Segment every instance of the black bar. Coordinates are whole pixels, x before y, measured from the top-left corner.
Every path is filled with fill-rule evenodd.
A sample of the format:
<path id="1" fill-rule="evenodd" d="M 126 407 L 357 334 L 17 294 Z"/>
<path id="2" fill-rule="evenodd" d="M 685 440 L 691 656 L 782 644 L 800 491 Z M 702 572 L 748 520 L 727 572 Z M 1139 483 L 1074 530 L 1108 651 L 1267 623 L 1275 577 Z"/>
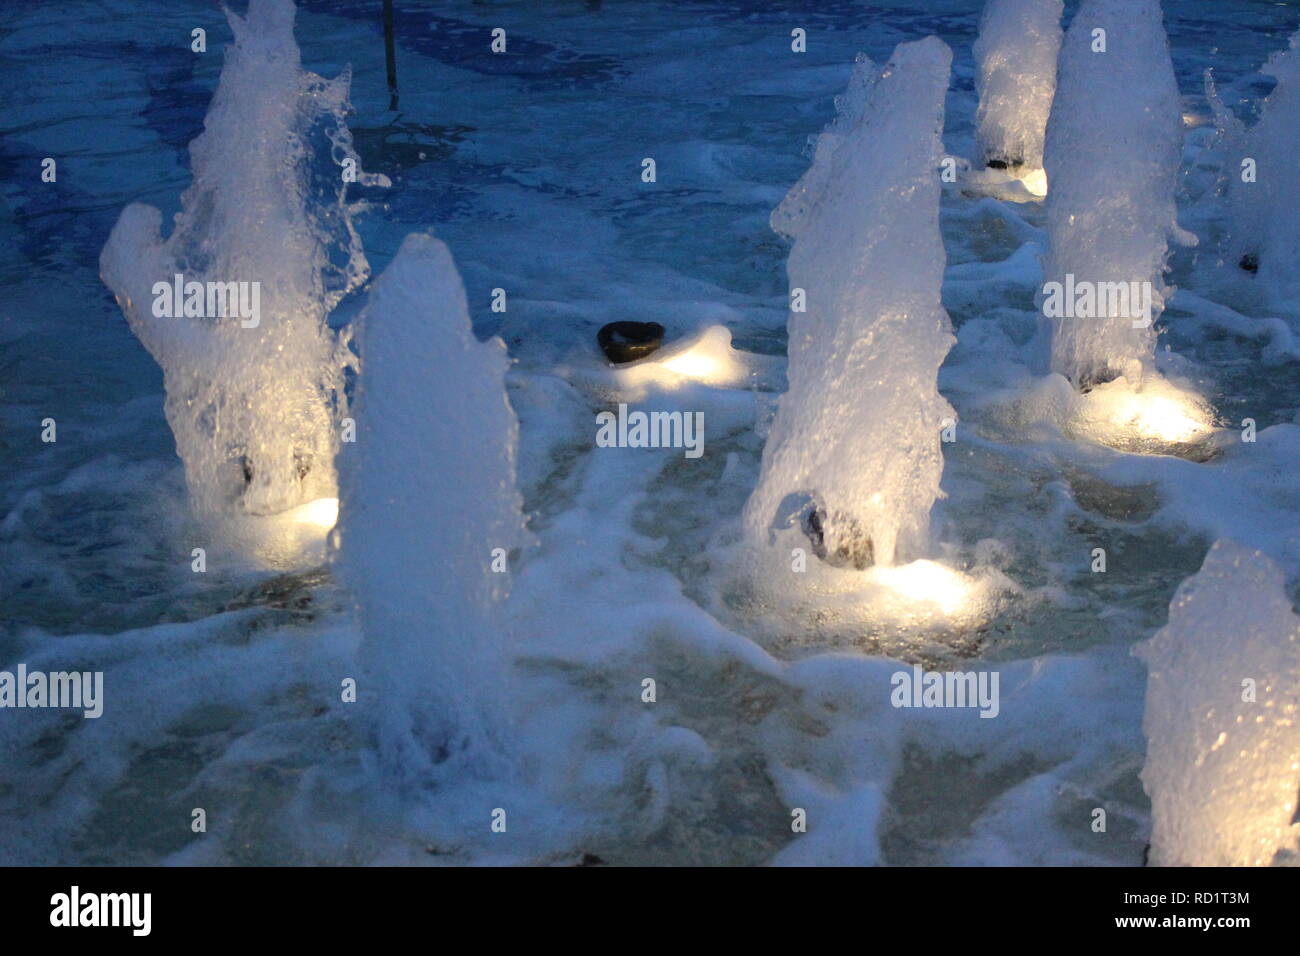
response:
<path id="1" fill-rule="evenodd" d="M 859 941 L 882 940 L 905 931 L 930 944 L 948 940 L 1036 939 L 1046 946 L 1092 938 L 1183 941 L 1196 937 L 1230 947 L 1255 930 L 1289 932 L 1294 923 L 1294 880 L 1279 869 L 941 868 L 832 870 L 759 868 L 720 874 L 705 870 L 557 866 L 534 868 L 41 868 L 0 870 L 0 915 L 8 944 L 31 936 L 134 941 L 134 926 L 52 926 L 60 895 L 83 901 L 98 894 L 149 893 L 149 936 L 164 942 L 246 943 L 267 933 L 295 940 L 297 950 L 318 939 L 334 950 L 348 939 L 375 941 L 376 934 L 418 927 L 433 946 L 448 933 L 497 934 L 503 920 L 554 940 L 595 940 L 598 924 L 611 922 L 624 936 L 711 923 L 731 940 L 770 932 L 773 920 L 804 935 L 811 930 L 840 934 L 851 925 Z"/>

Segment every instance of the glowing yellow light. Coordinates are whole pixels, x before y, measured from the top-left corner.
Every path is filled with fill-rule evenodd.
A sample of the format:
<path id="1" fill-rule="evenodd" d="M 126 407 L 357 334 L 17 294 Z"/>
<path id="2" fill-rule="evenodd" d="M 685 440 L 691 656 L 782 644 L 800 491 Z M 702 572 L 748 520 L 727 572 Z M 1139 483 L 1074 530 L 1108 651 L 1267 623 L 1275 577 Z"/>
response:
<path id="1" fill-rule="evenodd" d="M 676 387 L 685 379 L 717 387 L 732 387 L 744 383 L 748 377 L 748 371 L 744 363 L 738 360 L 731 346 L 731 334 L 725 326 L 712 326 L 695 338 L 675 346 L 665 347 L 662 352 L 618 371 L 618 375 L 624 384 L 634 386 L 653 383 L 665 387 Z"/>
<path id="2" fill-rule="evenodd" d="M 297 523 L 311 525 L 327 530 L 333 528 L 337 522 L 339 507 L 339 502 L 337 498 L 320 498 L 291 510 L 287 515 Z"/>
<path id="3" fill-rule="evenodd" d="M 1172 452 L 1169 446 L 1199 444 L 1213 433 L 1214 426 L 1211 414 L 1203 401 L 1193 392 L 1185 390 L 1158 375 L 1148 375 L 1139 388 L 1124 375 L 1075 397 L 1068 431 L 1108 445 L 1134 451 Z"/>
<path id="4" fill-rule="evenodd" d="M 1127 425 L 1143 436 L 1173 443 L 1190 441 L 1206 430 L 1206 424 L 1192 416 L 1189 406 L 1170 397 L 1160 396 L 1129 395 L 1119 403 L 1116 411 L 1119 422 Z"/>
<path id="5" fill-rule="evenodd" d="M 719 363 L 712 357 L 692 350 L 661 363 L 662 367 L 677 374 L 693 378 L 704 378 L 716 374 Z"/>
<path id="6" fill-rule="evenodd" d="M 272 515 L 230 515 L 223 524 L 223 531 L 241 551 L 265 567 L 285 570 L 302 567 L 307 563 L 317 563 L 324 559 L 323 547 L 330 531 L 337 523 L 340 502 L 334 497 L 323 497 Z"/>
<path id="7" fill-rule="evenodd" d="M 1048 187 L 1047 181 L 1047 177 L 1045 169 L 1036 169 L 1028 172 L 1022 176 L 1018 177 L 1020 181 L 1030 192 L 1039 197 L 1046 196 Z"/>
<path id="8" fill-rule="evenodd" d="M 1193 442 L 1212 429 L 1201 405 L 1194 396 L 1186 394 L 1162 379 L 1151 380 L 1140 392 L 1132 389 L 1124 377 L 1089 392 L 1083 399 L 1085 416 L 1092 424 L 1091 429 L 1103 440 L 1130 437 L 1170 444 Z"/>
<path id="9" fill-rule="evenodd" d="M 873 568 L 871 574 L 875 580 L 901 597 L 913 602 L 937 604 L 944 614 L 952 614 L 968 604 L 974 590 L 974 584 L 963 575 L 952 569 L 928 560 L 918 560 L 903 566 Z"/>
<path id="10" fill-rule="evenodd" d="M 1048 181 L 1045 169 L 1017 166 L 1006 169 L 976 168 L 966 174 L 964 187 L 976 193 L 1019 203 L 1042 200 L 1048 193 Z"/>

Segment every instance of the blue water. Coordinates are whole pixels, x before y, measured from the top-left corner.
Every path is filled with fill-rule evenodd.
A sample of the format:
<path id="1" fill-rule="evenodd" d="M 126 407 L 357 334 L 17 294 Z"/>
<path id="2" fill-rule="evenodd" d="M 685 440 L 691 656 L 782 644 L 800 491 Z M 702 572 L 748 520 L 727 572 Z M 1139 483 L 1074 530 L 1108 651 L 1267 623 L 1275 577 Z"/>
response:
<path id="1" fill-rule="evenodd" d="M 295 746 L 270 747 L 222 778 L 230 748 L 313 718 L 312 682 L 333 684 L 356 643 L 337 587 L 310 567 L 287 577 L 231 564 L 200 578 L 188 566 L 198 532 L 187 512 L 182 473 L 163 414 L 162 376 L 98 278 L 98 256 L 123 205 L 141 200 L 172 215 L 189 180 L 187 144 L 201 129 L 230 30 L 212 3 L 71 0 L 0 7 L 0 664 L 7 666 L 67 638 L 101 656 L 119 634 L 125 685 L 163 697 L 247 671 L 208 647 L 274 638 L 257 657 L 269 670 L 240 689 L 152 723 L 134 697 L 102 763 L 88 768 L 66 753 L 68 728 L 52 727 L 0 770 L 0 859 L 160 861 L 188 846 L 189 831 L 141 823 L 141 813 L 187 812 L 186 787 L 225 793 L 261 849 L 237 852 L 231 836 L 216 860 L 373 859 L 344 840 L 303 858 L 287 818 L 305 814 L 290 778 L 335 748 L 360 761 L 350 724 L 284 733 L 313 755 L 295 763 Z M 792 3 L 622 0 L 494 3 L 397 0 L 398 109 L 390 110 L 378 1 L 305 0 L 296 25 L 305 68 L 329 76 L 353 68 L 351 131 L 366 169 L 390 176 L 392 188 L 357 191 L 372 204 L 357 224 L 376 275 L 409 231 L 431 229 L 451 247 L 464 278 L 477 333 L 502 335 L 523 376 L 544 374 L 589 352 L 596 328 L 613 319 L 659 320 L 675 336 L 721 321 L 743 349 L 783 354 L 786 246 L 767 228 L 768 213 L 806 167 L 805 143 L 829 121 L 858 51 L 883 60 L 896 43 L 935 32 L 955 51 L 944 141 L 953 154 L 973 155 L 975 0 Z M 949 462 L 947 530 L 962 548 L 1003 536 L 1022 561 L 1024 586 L 1061 588 L 1071 600 L 1001 621 L 1008 643 L 983 649 L 994 659 L 1029 659 L 1108 628 L 1131 642 L 1159 626 L 1176 582 L 1195 571 L 1216 529 L 1189 521 L 1186 508 L 1150 525 L 1103 524 L 1144 562 L 1141 574 L 1101 586 L 1057 554 L 1062 539 L 1033 530 L 1052 511 L 1042 491 L 1062 479 L 1053 447 L 980 449 L 981 465 L 1002 476 L 981 500 L 975 467 Z M 1300 3 L 1238 0 L 1167 0 L 1164 9 L 1185 111 L 1205 111 L 1200 76 L 1211 67 L 1235 110 L 1249 116 L 1270 85 L 1254 72 L 1300 25 Z M 1184 334 L 1173 327 L 1164 340 L 1201 365 L 1208 392 L 1226 421 L 1253 413 L 1261 429 L 1293 420 L 1300 405 L 1300 374 L 1294 361 L 1259 371 L 1256 344 L 1227 334 Z M 721 839 L 739 826 L 721 804 L 688 826 L 656 830 L 657 860 L 761 861 L 789 837 Z M 1009 230 L 949 195 L 943 212 L 949 263 L 1002 260 L 1019 245 Z M 902 809 L 886 844 L 893 862 L 935 861 L 970 821 L 924 805 Z M 662 515 L 669 550 L 646 564 L 679 575 L 687 596 L 706 602 L 691 558 L 713 505 L 676 528 Z M 1028 291 L 1016 287 L 946 303 L 956 324 L 1033 310 Z M 547 522 L 574 505 L 568 466 L 523 476 Z M 1142 751 L 1129 708 L 1128 751 L 1113 759 L 1114 791 L 1140 821 L 1145 806 L 1130 765 Z M 950 360 L 954 405 L 970 387 L 959 368 L 1002 346 L 967 335 Z M 1137 824 L 1123 845 L 1099 856 L 1130 863 L 1142 847 Z M 521 409 L 525 439 L 550 449 L 551 433 Z M 902 774 L 968 774 L 909 757 Z M 510 56 L 487 53 L 492 27 L 507 27 Z M 1199 287 L 1196 259 L 1175 259 L 1189 288 Z M 808 30 L 808 53 L 790 53 L 789 31 Z M 508 313 L 489 310 L 494 287 L 510 290 Z M 333 323 L 345 323 L 364 300 L 359 294 L 341 305 Z M 656 158 L 658 183 L 640 183 L 641 159 Z M 40 182 L 42 158 L 58 160 L 57 183 Z M 208 52 L 190 52 L 190 30 L 206 29 Z M 1293 491 L 1282 491 L 1274 514 L 1294 514 Z M 1041 228 L 1041 210 L 1026 207 L 1010 214 Z M 57 443 L 39 440 L 44 418 L 57 421 Z M 17 824 L 42 834 L 20 851 Z M 722 513 L 739 511 L 740 493 L 718 499 Z M 656 515 L 642 510 L 630 523 L 644 532 Z M 697 720 L 699 727 L 726 723 L 720 710 Z M 637 858 L 609 837 L 610 857 Z M 722 771 L 701 789 L 713 794 L 729 777 Z"/>

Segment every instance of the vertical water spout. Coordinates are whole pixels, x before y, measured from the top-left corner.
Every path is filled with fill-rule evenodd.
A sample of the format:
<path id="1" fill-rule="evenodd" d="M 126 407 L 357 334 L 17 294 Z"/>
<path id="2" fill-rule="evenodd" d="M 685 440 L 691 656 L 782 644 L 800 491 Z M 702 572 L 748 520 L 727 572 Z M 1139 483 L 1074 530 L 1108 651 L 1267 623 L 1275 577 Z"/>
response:
<path id="1" fill-rule="evenodd" d="M 171 235 L 163 239 L 159 209 L 134 203 L 123 211 L 101 255 L 101 272 L 133 330 L 163 369 L 168 419 L 197 512 L 275 513 L 336 492 L 334 461 L 343 396 L 343 372 L 351 354 L 325 321 L 339 299 L 364 281 L 369 270 L 344 197 L 348 180 L 386 186 L 385 178 L 362 173 L 344 120 L 350 77 L 346 72 L 332 82 L 302 70 L 293 34 L 294 7 L 290 0 L 252 0 L 245 18 L 226 12 L 234 35 L 201 133 L 190 146 L 193 183 L 184 193 Z"/>
<path id="2" fill-rule="evenodd" d="M 1269 306 L 1294 312 L 1300 299 L 1300 277 L 1295 266 L 1300 259 L 1300 164 L 1295 160 L 1300 151 L 1300 32 L 1295 33 L 1286 49 L 1275 52 L 1260 71 L 1276 80 L 1276 85 L 1262 103 L 1258 121 L 1248 128 L 1223 105 L 1211 82 L 1208 93 L 1220 132 L 1226 142 L 1228 196 L 1232 217 L 1232 233 L 1228 247 L 1232 263 L 1253 264 Z"/>
<path id="3" fill-rule="evenodd" d="M 1134 385 L 1153 369 L 1156 335 L 1154 323 L 1169 292 L 1163 281 L 1169 237 L 1176 232 L 1174 192 L 1181 159 L 1181 113 L 1179 96 L 1158 0 L 1082 0 L 1062 45 L 1056 91 L 1047 127 L 1044 159 L 1050 190 L 1047 206 L 1050 252 L 1045 263 L 1043 312 L 1052 323 L 1051 368 L 1083 390 L 1124 375 Z"/>
<path id="4" fill-rule="evenodd" d="M 358 431 L 356 444 L 344 446 L 338 550 L 344 578 L 359 599 L 364 633 L 364 654 L 377 715 L 377 743 L 385 767 L 414 787 L 436 782 L 450 770 L 490 775 L 506 762 L 508 644 L 500 608 L 510 582 L 509 563 L 527 539 L 516 482 L 517 420 L 508 402 L 504 380 L 510 361 L 500 338 L 480 343 L 473 335 L 461 279 L 445 245 L 431 236 L 409 235 L 395 258 L 375 283 L 357 324 L 362 366 L 356 400 Z"/>
<path id="5" fill-rule="evenodd" d="M 977 140 L 984 161 L 992 167 L 1030 172 L 1042 169 L 1044 136 L 1056 86 L 1057 59 L 1062 40 L 1061 18 L 1063 11 L 1063 0 L 987 0 L 973 51 L 976 61 L 976 88 L 980 100 L 976 116 Z"/>
<path id="6" fill-rule="evenodd" d="M 744 511 L 748 535 L 756 543 L 764 543 L 792 495 L 812 500 L 803 520 L 818 552 L 834 563 L 886 565 L 919 556 L 928 546 L 929 517 L 942 474 L 941 427 L 955 414 L 937 390 L 937 372 L 954 339 L 939 295 L 946 260 L 939 228 L 941 133 L 952 52 L 934 37 L 899 45 L 883 68 L 860 56 L 847 91 L 837 102 L 839 117 L 817 138 L 812 166 L 773 213 L 772 228 L 794 240 L 787 267 L 794 305 L 789 318 L 789 389 L 781 399 L 763 454 L 761 475 Z"/>

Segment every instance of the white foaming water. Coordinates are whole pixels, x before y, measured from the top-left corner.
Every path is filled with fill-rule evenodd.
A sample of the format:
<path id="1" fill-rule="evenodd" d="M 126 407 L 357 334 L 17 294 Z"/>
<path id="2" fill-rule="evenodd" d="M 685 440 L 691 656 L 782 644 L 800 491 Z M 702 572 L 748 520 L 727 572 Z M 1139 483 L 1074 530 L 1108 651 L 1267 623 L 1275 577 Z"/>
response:
<path id="1" fill-rule="evenodd" d="M 1169 292 L 1163 281 L 1168 239 L 1176 231 L 1174 190 L 1181 159 L 1181 114 L 1179 97 L 1158 0 L 1084 0 L 1070 25 L 1061 52 L 1057 88 L 1047 128 L 1044 161 L 1051 190 L 1047 203 L 1050 250 L 1044 269 L 1044 282 L 1116 283 L 1150 283 L 1152 324 Z M 1137 382 L 1154 366 L 1155 328 L 1106 302 L 1092 317 L 1054 317 L 1050 366 L 1077 386 L 1089 386 L 1122 374 Z"/>
<path id="2" fill-rule="evenodd" d="M 941 471 L 940 429 L 955 413 L 936 388 L 937 371 L 954 340 L 939 294 L 946 259 L 938 224 L 940 135 L 952 53 L 942 41 L 932 38 L 899 45 L 883 69 L 860 56 L 847 92 L 837 103 L 839 118 L 817 139 L 812 166 L 772 214 L 772 228 L 794 240 L 788 263 L 790 287 L 806 293 L 807 311 L 792 311 L 789 320 L 789 390 L 782 398 L 764 451 L 759 482 L 744 511 L 750 540 L 766 542 L 789 495 L 809 495 L 820 511 L 826 553 L 867 550 L 883 566 L 920 556 L 928 547 L 930 509 L 938 496 Z"/>
<path id="3" fill-rule="evenodd" d="M 548 91 L 528 72 L 491 78 L 417 55 L 400 61 L 427 96 L 407 118 L 470 126 L 455 171 L 440 159 L 406 168 L 393 222 L 367 216 L 363 228 L 372 257 L 391 250 L 455 186 L 466 207 L 443 226 L 474 298 L 499 283 L 528 290 L 511 296 L 507 341 L 521 337 L 509 399 L 521 418 L 520 480 L 542 544 L 512 581 L 511 614 L 520 639 L 518 747 L 574 819 L 528 818 L 521 787 L 486 783 L 383 820 L 366 792 L 395 790 L 373 767 L 371 739 L 357 732 L 375 682 L 359 668 L 360 628 L 328 579 L 267 579 L 231 613 L 221 592 L 174 557 L 187 532 L 151 524 L 155 498 L 172 513 L 175 464 L 136 341 L 94 296 L 95 273 L 83 256 L 46 262 L 16 260 L 4 282 L 6 365 L 6 409 L 74 373 L 106 390 L 69 389 L 70 410 L 86 421 L 76 440 L 43 447 L 0 475 L 3 615 L 23 629 L 6 647 L 6 666 L 106 670 L 106 718 L 70 727 L 57 711 L 27 711 L 0 740 L 0 856 L 15 863 L 493 863 L 508 853 L 537 862 L 572 862 L 588 851 L 609 862 L 1140 865 L 1151 811 L 1140 786 L 1145 669 L 1128 648 L 1164 624 L 1174 582 L 1196 571 L 1210 540 L 1224 535 L 1266 552 L 1294 577 L 1300 561 L 1294 518 L 1300 445 L 1294 366 L 1280 320 L 1248 319 L 1205 255 L 1189 262 L 1173 333 L 1195 380 L 1223 376 L 1223 394 L 1260 420 L 1258 443 L 1233 442 L 1207 466 L 1161 455 L 1116 454 L 1031 423 L 998 427 L 990 404 L 1037 380 L 1040 208 L 944 193 L 945 303 L 961 330 L 942 371 L 943 392 L 963 416 L 932 520 L 947 568 L 1000 569 L 1022 589 L 971 643 L 928 638 L 923 659 L 979 654 L 961 669 L 1001 671 L 1001 709 L 995 721 L 969 710 L 892 708 L 890 677 L 919 651 L 865 584 L 873 574 L 810 563 L 803 587 L 844 582 L 845 627 L 821 623 L 840 609 L 823 591 L 769 630 L 701 610 L 710 540 L 731 527 L 757 477 L 761 447 L 750 394 L 684 374 L 644 387 L 658 407 L 706 410 L 706 455 L 688 467 L 677 450 L 592 449 L 593 407 L 554 365 L 580 337 L 568 310 L 590 322 L 673 316 L 683 332 L 725 322 L 739 348 L 707 354 L 745 365 L 783 315 L 786 290 L 769 283 L 783 256 L 765 227 L 771 209 L 805 167 L 790 145 L 820 126 L 858 48 L 889 50 L 902 31 L 948 30 L 959 76 L 972 76 L 970 3 L 898 0 L 906 16 L 856 19 L 845 9 L 792 71 L 789 49 L 741 2 L 713 24 L 666 5 L 652 37 L 635 5 L 607 4 L 580 28 L 521 5 L 519 28 L 562 49 L 618 53 L 631 81 L 608 85 L 600 124 L 568 82 Z M 155 55 L 194 25 L 181 7 L 141 21 L 125 0 L 71 0 L 57 12 L 27 4 L 8 46 L 23 54 L 3 77 L 31 94 L 0 100 L 14 127 L 44 113 L 26 139 L 43 156 L 83 129 L 94 203 L 124 205 L 173 175 L 175 156 L 139 109 L 157 86 Z M 1294 8 L 1165 0 L 1184 89 L 1213 61 L 1234 98 L 1258 101 L 1245 75 L 1296 28 Z M 627 157 L 606 149 L 611 136 L 677 150 L 693 188 L 647 199 L 671 230 L 625 215 Z M 873 569 L 902 611 L 967 607 L 971 599 L 938 563 Z M 320 64 L 374 42 L 374 20 L 305 11 L 297 19 L 305 63 Z M 68 48 L 66 85 L 41 82 L 46 39 L 80 23 L 100 41 L 132 45 L 112 62 Z M 975 93 L 962 82 L 947 94 L 949 151 L 974 156 Z M 352 90 L 367 126 L 388 104 L 382 58 L 363 59 Z M 801 643 L 792 662 L 777 661 L 754 644 L 773 630 Z M 1106 574 L 1087 573 L 1099 508 L 1112 565 Z M 200 838 L 186 826 L 197 795 L 225 821 Z M 115 90 L 91 120 L 75 94 L 90 84 Z M 329 513 L 316 505 L 276 516 L 314 529 Z M 487 834 L 486 808 L 510 807 L 509 835 Z M 1208 128 L 1188 137 L 1188 165 L 1207 163 Z M 658 704 L 638 705 L 640 675 L 660 678 Z M 339 678 L 360 676 L 359 704 L 339 701 Z M 446 0 L 450 15 L 474 22 L 480 10 L 468 0 Z M 791 834 L 790 807 L 809 809 L 809 833 Z M 524 147 L 537 161 L 526 177 L 507 177 Z M 1087 827 L 1095 806 L 1109 810 L 1104 838 Z M 1161 434 L 1183 427 L 1165 408 L 1151 423 Z M 807 647 L 817 627 L 836 640 L 830 653 Z M 1281 365 L 1255 362 L 1270 334 Z M 16 241 L 40 237 L 31 216 Z M 861 641 L 870 614 L 881 640 Z M 1206 22 L 1221 53 L 1207 55 Z M 519 846 L 532 833 L 554 846 Z"/>
<path id="4" fill-rule="evenodd" d="M 1293 862 L 1300 847 L 1300 825 L 1293 823 L 1300 783 L 1300 620 L 1292 611 L 1281 568 L 1262 553 L 1222 538 L 1212 547 L 1199 573 L 1182 584 L 1171 603 L 1168 625 L 1134 650 L 1149 666 L 1144 729 L 1149 744 L 1142 779 L 1152 801 L 1153 823 L 1150 863 L 1156 865 L 1226 866 L 1269 865 L 1281 852 Z M 1244 685 L 1253 682 L 1253 698 Z"/>
<path id="5" fill-rule="evenodd" d="M 234 36 L 202 133 L 190 146 L 193 176 L 170 237 L 160 238 L 161 212 L 137 203 L 124 209 L 101 255 L 101 272 L 135 332 L 165 372 L 167 413 L 196 512 L 242 511 L 269 514 L 335 494 L 336 421 L 343 407 L 343 370 L 350 360 L 346 344 L 327 327 L 326 315 L 343 296 L 367 279 L 369 268 L 349 216 L 341 165 L 358 162 L 344 121 L 350 77 L 346 72 L 332 82 L 302 70 L 293 34 L 294 6 L 289 0 L 252 0 L 246 19 L 227 13 Z M 260 315 L 156 315 L 154 283 L 171 283 L 178 273 L 188 283 L 257 283 Z M 388 181 L 358 172 L 357 181 L 380 186 Z"/>
<path id="6" fill-rule="evenodd" d="M 517 421 L 505 394 L 505 375 L 510 363 L 501 339 L 479 342 L 473 335 L 461 278 L 445 245 L 428 235 L 408 235 L 396 257 L 376 281 L 358 323 L 363 369 L 357 393 L 358 438 L 343 454 L 344 484 L 339 529 L 342 572 L 359 600 L 364 631 L 363 658 L 373 675 L 380 756 L 392 772 L 415 787 L 436 782 L 457 771 L 488 774 L 502 765 L 507 643 L 498 607 L 509 586 L 510 574 L 492 567 L 527 541 L 516 482 Z"/>
<path id="7" fill-rule="evenodd" d="M 1287 49 L 1275 52 L 1259 72 L 1275 78 L 1277 85 L 1261 105 L 1259 120 L 1249 129 L 1224 106 L 1211 82 L 1206 90 L 1219 128 L 1226 142 L 1228 194 L 1232 210 L 1233 232 L 1229 248 L 1233 263 L 1249 253 L 1258 256 L 1258 278 L 1270 307 L 1293 311 L 1300 296 L 1300 280 L 1295 263 L 1300 260 L 1300 168 L 1295 160 L 1300 153 L 1300 56 L 1296 56 L 1300 35 L 1294 34 Z M 1253 181 L 1244 181 L 1243 161 L 1254 162 Z"/>
<path id="8" fill-rule="evenodd" d="M 981 17 L 979 35 L 973 50 L 977 65 L 976 80 L 979 104 L 976 116 L 978 144 L 984 161 L 995 160 L 1037 171 L 1043 167 L 1043 142 L 1056 84 L 1057 59 L 1062 39 L 1062 0 L 988 0 Z"/>

